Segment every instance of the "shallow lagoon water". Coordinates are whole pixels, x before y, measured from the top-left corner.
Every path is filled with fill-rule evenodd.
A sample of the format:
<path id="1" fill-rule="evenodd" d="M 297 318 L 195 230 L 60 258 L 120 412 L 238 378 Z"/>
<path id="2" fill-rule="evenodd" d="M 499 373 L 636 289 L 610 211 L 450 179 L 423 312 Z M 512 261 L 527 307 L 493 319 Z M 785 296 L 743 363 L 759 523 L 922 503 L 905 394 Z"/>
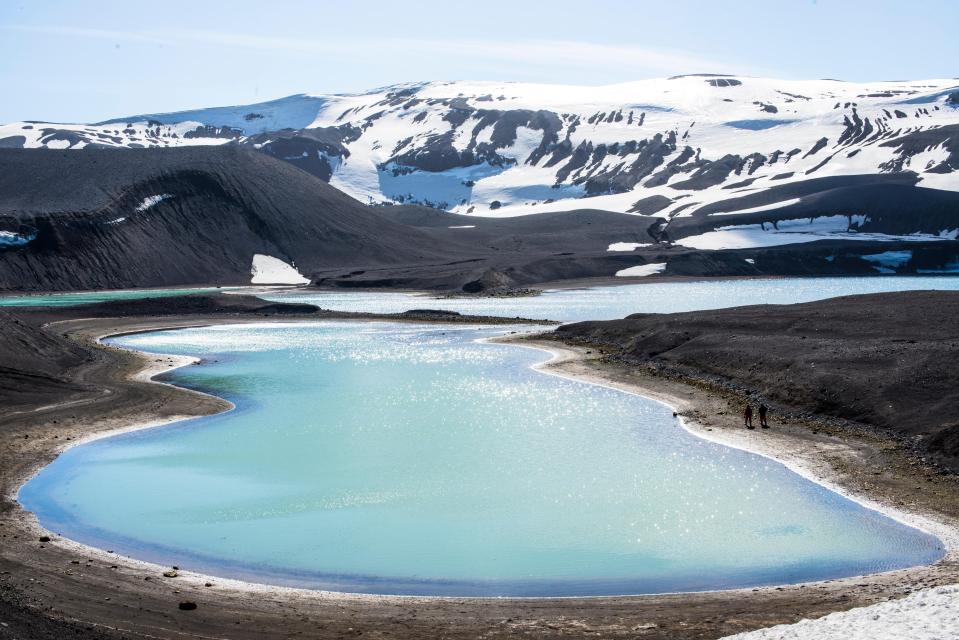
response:
<path id="1" fill-rule="evenodd" d="M 757 279 L 660 282 L 579 289 L 549 290 L 538 296 L 507 298 L 442 298 L 398 292 L 357 292 L 290 290 L 259 295 L 271 301 L 309 303 L 331 310 L 396 313 L 418 308 L 444 309 L 469 314 L 557 320 L 567 322 L 621 318 L 634 313 L 670 313 L 758 304 L 791 304 L 847 295 L 925 289 L 959 290 L 959 277 L 945 276 L 885 277 L 846 277 Z"/>
<path id="2" fill-rule="evenodd" d="M 232 399 L 237 408 L 231 412 L 99 440 L 68 450 L 20 491 L 20 500 L 48 528 L 74 539 L 164 564 L 271 583 L 374 593 L 454 595 L 599 595 L 727 588 L 846 576 L 931 562 L 944 554 L 939 540 L 845 499 L 767 459 L 699 439 L 682 429 L 668 407 L 638 396 L 536 372 L 530 366 L 548 358 L 542 351 L 474 342 L 503 330 L 398 323 L 327 323 L 218 326 L 116 337 L 113 344 L 156 352 L 200 355 L 207 363 L 175 371 L 167 379 Z"/>

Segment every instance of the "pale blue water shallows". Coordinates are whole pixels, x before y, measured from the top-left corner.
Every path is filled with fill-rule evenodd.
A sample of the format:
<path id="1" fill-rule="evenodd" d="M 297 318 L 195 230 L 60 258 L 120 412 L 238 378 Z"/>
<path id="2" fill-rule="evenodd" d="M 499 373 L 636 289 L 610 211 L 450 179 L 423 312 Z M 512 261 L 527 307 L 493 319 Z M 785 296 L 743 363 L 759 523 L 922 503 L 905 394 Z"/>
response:
<path id="1" fill-rule="evenodd" d="M 791 304 L 849 295 L 915 290 L 959 290 L 959 276 L 887 276 L 883 277 L 828 277 L 654 282 L 582 289 L 549 290 L 538 296 L 502 298 L 484 297 L 436 297 L 399 292 L 377 291 L 322 291 L 303 289 L 264 293 L 259 296 L 270 301 L 310 303 L 331 310 L 394 313 L 423 308 L 451 310 L 467 314 L 558 320 L 564 322 L 616 319 L 635 313 L 671 313 L 760 304 Z"/>
<path id="2" fill-rule="evenodd" d="M 170 288 L 111 290 L 32 294 L 20 295 L 0 295 L 0 307 L 26 307 L 43 306 L 66 307 L 116 300 L 131 300 L 147 298 L 163 298 L 197 294 L 226 292 L 238 288 L 234 287 L 207 287 L 203 288 Z"/>
<path id="3" fill-rule="evenodd" d="M 263 582 L 348 591 L 397 594 L 549 596 L 650 593 L 753 586 L 846 576 L 933 562 L 944 554 L 939 540 L 841 497 L 765 458 L 699 439 L 685 431 L 667 406 L 634 395 L 537 372 L 530 366 L 549 357 L 538 350 L 475 342 L 503 329 L 391 323 L 325 323 L 220 326 L 166 331 L 115 338 L 112 343 L 141 350 L 202 356 L 206 363 L 177 370 L 168 380 L 230 398 L 237 408 L 222 414 L 98 440 L 68 450 L 21 489 L 19 499 L 47 528 L 76 540 L 167 565 Z"/>
<path id="4" fill-rule="evenodd" d="M 72 306 L 104 301 L 157 297 L 170 297 L 198 293 L 223 292 L 255 295 L 273 301 L 315 304 L 325 309 L 377 313 L 393 313 L 425 308 L 450 310 L 470 314 L 557 320 L 567 322 L 621 318 L 632 313 L 670 313 L 757 304 L 791 304 L 847 295 L 914 290 L 959 290 L 959 277 L 955 276 L 913 276 L 788 278 L 657 282 L 589 288 L 549 290 L 538 296 L 520 297 L 436 297 L 431 295 L 391 291 L 320 290 L 316 289 L 244 287 L 114 290 L 48 294 L 0 295 L 0 306 Z"/>

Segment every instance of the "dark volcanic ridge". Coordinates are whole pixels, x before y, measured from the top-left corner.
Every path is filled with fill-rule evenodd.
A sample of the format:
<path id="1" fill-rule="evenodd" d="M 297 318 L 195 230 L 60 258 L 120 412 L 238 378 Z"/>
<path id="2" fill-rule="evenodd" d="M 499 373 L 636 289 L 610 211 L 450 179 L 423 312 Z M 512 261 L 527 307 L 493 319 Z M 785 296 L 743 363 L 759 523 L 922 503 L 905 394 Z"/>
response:
<path id="1" fill-rule="evenodd" d="M 562 280 L 611 277 L 630 267 L 657 264 L 665 276 L 861 275 L 959 271 L 959 241 L 939 238 L 944 230 L 959 229 L 959 193 L 917 187 L 915 175 L 907 172 L 883 176 L 846 176 L 804 181 L 730 199 L 684 217 L 662 218 L 588 209 L 505 218 L 466 216 L 418 206 L 366 206 L 295 166 L 242 146 L 152 149 L 0 149 L 0 291 L 51 291 L 250 283 L 253 255 L 268 255 L 292 265 L 312 283 L 322 287 L 457 290 L 473 293 L 502 291 Z M 773 225 L 822 216 L 845 216 L 854 232 L 901 235 L 865 241 L 838 237 L 800 244 L 724 250 L 691 249 L 675 242 L 731 224 Z M 729 210 L 761 207 L 787 198 L 799 201 L 770 211 L 728 215 Z M 640 245 L 632 251 L 608 251 L 616 242 Z M 874 256 L 899 251 L 890 266 Z"/>
<path id="2" fill-rule="evenodd" d="M 803 413 L 873 426 L 904 441 L 928 459 L 959 473 L 959 325 L 955 320 L 959 311 L 959 292 L 919 291 L 852 296 L 796 305 L 764 305 L 677 314 L 635 314 L 621 320 L 584 322 L 560 326 L 554 334 L 555 339 L 602 348 L 613 358 L 628 364 L 722 385 L 782 411 Z"/>

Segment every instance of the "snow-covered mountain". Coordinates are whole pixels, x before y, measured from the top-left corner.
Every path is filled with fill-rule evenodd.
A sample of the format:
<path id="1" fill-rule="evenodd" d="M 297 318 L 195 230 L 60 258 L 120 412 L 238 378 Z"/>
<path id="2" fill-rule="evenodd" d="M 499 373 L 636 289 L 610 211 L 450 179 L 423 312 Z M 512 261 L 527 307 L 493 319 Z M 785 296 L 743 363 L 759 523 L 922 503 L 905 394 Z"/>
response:
<path id="1" fill-rule="evenodd" d="M 75 148 L 90 146 L 142 147 L 232 143 L 249 144 L 301 166 L 364 202 L 415 202 L 462 213 L 508 216 L 585 207 L 672 217 L 738 195 L 821 177 L 913 172 L 919 186 L 959 191 L 959 80 L 859 83 L 828 80 L 792 81 L 744 77 L 695 75 L 595 87 L 479 82 L 439 82 L 393 86 L 358 95 L 299 95 L 259 104 L 127 117 L 87 126 L 24 122 L 0 126 L 0 146 Z"/>
<path id="2" fill-rule="evenodd" d="M 72 125 L 24 122 L 0 126 L 0 147 L 44 147 L 60 149 L 166 147 L 227 144 L 249 146 L 301 168 L 368 204 L 412 203 L 472 216 L 509 217 L 586 208 L 659 218 L 643 241 L 702 250 L 740 249 L 808 243 L 820 240 L 925 241 L 956 240 L 959 227 L 959 80 L 941 80 L 850 83 L 833 80 L 791 81 L 734 76 L 692 75 L 598 87 L 481 82 L 435 82 L 392 86 L 354 95 L 298 95 L 258 104 L 134 116 L 93 124 Z M 925 268 L 906 249 L 875 268 L 882 272 Z"/>

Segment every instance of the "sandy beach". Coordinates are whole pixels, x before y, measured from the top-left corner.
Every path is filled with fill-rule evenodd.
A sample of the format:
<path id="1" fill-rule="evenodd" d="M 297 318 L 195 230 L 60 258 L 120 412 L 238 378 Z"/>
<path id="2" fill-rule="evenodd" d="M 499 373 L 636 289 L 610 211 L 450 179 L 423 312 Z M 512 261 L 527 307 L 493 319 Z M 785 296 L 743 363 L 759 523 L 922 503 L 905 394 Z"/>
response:
<path id="1" fill-rule="evenodd" d="M 101 336 L 165 328 L 263 319 L 188 317 L 75 319 L 58 323 L 54 328 L 90 356 L 75 374 L 77 381 L 98 390 L 0 418 L 0 537 L 0 617 L 17 636 L 61 638 L 78 631 L 92 637 L 235 638 L 356 636 L 446 638 L 549 637 L 712 638 L 901 597 L 917 589 L 959 582 L 956 527 L 959 517 L 957 481 L 919 465 L 892 442 L 868 433 L 856 435 L 826 425 L 799 421 L 776 422 L 770 431 L 745 432 L 740 426 L 734 397 L 726 392 L 647 373 L 605 361 L 598 352 L 512 335 L 510 341 L 553 352 L 553 359 L 540 367 L 542 371 L 582 379 L 645 395 L 675 407 L 692 433 L 779 459 L 798 472 L 892 516 L 936 534 L 947 546 L 946 558 L 934 565 L 866 576 L 790 586 L 670 595 L 590 598 L 494 599 L 395 597 L 338 594 L 251 584 L 192 573 L 182 566 L 177 577 L 163 577 L 169 569 L 73 543 L 46 532 L 14 500 L 19 487 L 66 447 L 91 438 L 228 409 L 230 404 L 218 398 L 147 380 L 188 360 L 126 351 L 96 343 Z M 179 610 L 182 602 L 196 603 L 196 610 Z"/>

